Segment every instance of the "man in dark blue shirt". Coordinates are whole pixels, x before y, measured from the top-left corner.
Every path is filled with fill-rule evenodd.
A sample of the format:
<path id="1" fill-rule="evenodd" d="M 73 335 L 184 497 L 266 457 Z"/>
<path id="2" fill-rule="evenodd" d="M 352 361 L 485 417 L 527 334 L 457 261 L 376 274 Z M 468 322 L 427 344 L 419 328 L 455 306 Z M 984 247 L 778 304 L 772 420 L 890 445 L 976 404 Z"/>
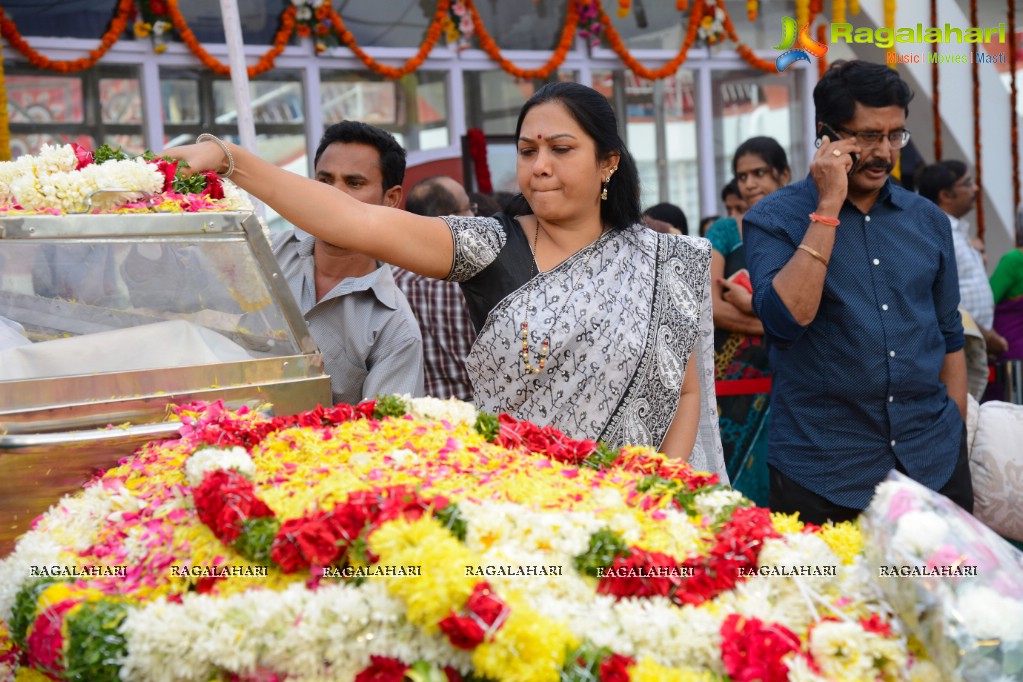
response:
<path id="1" fill-rule="evenodd" d="M 853 61 L 835 64 L 815 87 L 814 98 L 820 143 L 806 179 L 772 193 L 746 214 L 743 225 L 747 260 L 755 291 L 753 303 L 769 339 L 774 376 L 768 462 L 771 469 L 770 507 L 778 512 L 799 512 L 804 520 L 816 523 L 853 519 L 869 502 L 875 487 L 894 468 L 972 510 L 973 498 L 965 442 L 966 373 L 956 263 L 947 218 L 932 203 L 899 187 L 889 179 L 899 149 L 909 140 L 905 119 L 912 93 L 896 72 L 882 65 Z"/>

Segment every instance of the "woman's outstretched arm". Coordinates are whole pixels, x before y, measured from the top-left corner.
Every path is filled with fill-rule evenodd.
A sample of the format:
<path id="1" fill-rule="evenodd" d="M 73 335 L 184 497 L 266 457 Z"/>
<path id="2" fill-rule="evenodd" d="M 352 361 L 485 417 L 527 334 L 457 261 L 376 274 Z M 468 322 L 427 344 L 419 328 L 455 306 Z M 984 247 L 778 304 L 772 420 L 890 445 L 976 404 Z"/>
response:
<path id="1" fill-rule="evenodd" d="M 448 276 L 453 260 L 453 242 L 449 228 L 442 219 L 414 215 L 403 210 L 363 203 L 332 187 L 281 169 L 231 143 L 226 143 L 234 159 L 235 169 L 230 178 L 236 184 L 271 207 L 292 224 L 329 243 L 356 251 L 426 276 L 442 278 Z M 166 149 L 161 154 L 187 162 L 189 173 L 226 170 L 228 162 L 219 145 L 211 140 L 202 143 Z"/>

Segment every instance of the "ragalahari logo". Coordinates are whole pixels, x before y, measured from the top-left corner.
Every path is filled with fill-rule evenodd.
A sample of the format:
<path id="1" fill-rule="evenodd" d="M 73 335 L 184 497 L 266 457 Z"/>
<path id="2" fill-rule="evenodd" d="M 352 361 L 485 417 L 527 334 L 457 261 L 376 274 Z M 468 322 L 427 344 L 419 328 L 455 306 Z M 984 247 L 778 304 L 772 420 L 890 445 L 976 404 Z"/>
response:
<path id="1" fill-rule="evenodd" d="M 811 38 L 809 32 L 809 24 L 805 25 L 797 32 L 797 22 L 791 17 L 782 17 L 783 40 L 772 49 L 784 51 L 776 60 L 776 68 L 779 73 L 786 71 L 794 62 L 802 60 L 810 62 L 810 54 L 818 59 L 826 54 L 828 50 L 828 46 Z M 798 41 L 798 48 L 792 48 Z"/>

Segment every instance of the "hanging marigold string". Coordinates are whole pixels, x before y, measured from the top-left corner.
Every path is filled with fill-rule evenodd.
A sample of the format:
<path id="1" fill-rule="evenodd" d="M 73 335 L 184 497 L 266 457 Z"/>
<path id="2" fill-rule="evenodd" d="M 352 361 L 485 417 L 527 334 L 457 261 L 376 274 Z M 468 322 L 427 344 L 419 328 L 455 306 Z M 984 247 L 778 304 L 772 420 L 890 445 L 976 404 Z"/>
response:
<path id="1" fill-rule="evenodd" d="M 545 79 L 563 63 L 573 43 L 575 32 L 579 22 L 579 9 L 577 0 L 570 0 L 567 6 L 567 13 L 566 18 L 557 47 L 548 62 L 536 69 L 523 69 L 506 59 L 494 39 L 486 30 L 473 1 L 466 0 L 465 3 L 471 15 L 475 31 L 478 36 L 481 49 L 505 71 L 518 79 Z M 598 11 L 602 13 L 598 3 Z M 609 43 L 612 38 L 608 35 Z"/>
<path id="2" fill-rule="evenodd" d="M 795 4 L 795 8 L 797 27 L 800 29 L 810 21 L 809 12 L 810 0 L 796 0 Z"/>
<path id="3" fill-rule="evenodd" d="M 833 0 L 832 5 L 832 23 L 846 23 L 847 19 L 847 5 L 846 0 Z"/>
<path id="4" fill-rule="evenodd" d="M 740 41 L 739 37 L 729 14 L 725 10 L 723 24 L 726 32 L 730 40 L 737 44 L 736 51 L 744 61 L 745 61 L 751 66 L 760 70 L 774 74 L 778 73 L 776 63 L 759 58 L 752 49 Z M 724 0 L 717 0 L 717 6 L 723 10 L 725 9 Z"/>
<path id="5" fill-rule="evenodd" d="M 206 68 L 220 75 L 230 75 L 230 67 L 211 55 L 201 44 L 189 27 L 178 6 L 178 0 L 166 0 L 167 12 L 179 36 L 189 49 L 202 63 Z M 295 6 L 290 6 L 281 13 L 280 26 L 274 38 L 272 47 L 253 65 L 246 67 L 250 78 L 266 72 L 273 68 L 277 56 L 284 50 L 294 31 L 296 10 Z"/>
<path id="6" fill-rule="evenodd" d="M 6 80 L 2 55 L 2 39 L 0 39 L 0 161 L 7 161 L 11 159 L 9 118 L 7 103 L 7 99 Z M 0 8 L 0 15 L 4 11 Z"/>
<path id="7" fill-rule="evenodd" d="M 416 71 L 423 63 L 441 35 L 443 30 L 443 22 L 450 9 L 450 0 L 438 0 L 437 8 L 424 40 L 415 56 L 406 61 L 402 67 L 393 67 L 381 64 L 374 59 L 359 46 L 353 34 L 347 28 L 330 0 L 325 0 L 330 8 L 330 17 L 339 40 L 343 43 L 373 72 L 390 79 L 398 79 Z M 465 3 L 471 7 L 470 3 Z"/>
<path id="8" fill-rule="evenodd" d="M 95 65 L 120 38 L 128 24 L 128 20 L 135 10 L 135 0 L 118 0 L 115 15 L 96 48 L 90 51 L 88 57 L 71 60 L 52 60 L 32 48 L 19 33 L 14 23 L 4 15 L 0 14 L 0 31 L 11 46 L 27 58 L 30 64 L 37 68 L 66 73 L 76 72 L 90 68 Z"/>
<path id="9" fill-rule="evenodd" d="M 983 241 L 984 235 L 983 187 L 982 170 L 982 149 L 980 123 L 980 89 L 979 66 L 977 59 L 979 48 L 979 43 L 973 43 L 973 61 L 971 65 L 973 108 L 973 119 L 975 179 L 976 184 L 981 188 L 976 197 L 977 238 Z M 977 0 L 970 0 L 970 18 L 971 26 L 978 27 Z"/>
<path id="10" fill-rule="evenodd" d="M 747 0 L 747 16 L 750 22 L 755 22 L 757 18 L 758 14 L 758 0 Z"/>
<path id="11" fill-rule="evenodd" d="M 883 10 L 884 18 L 884 24 L 890 35 L 895 35 L 895 24 L 896 4 L 896 0 L 884 0 Z M 886 53 L 889 58 L 886 60 L 892 70 L 896 68 L 896 63 L 894 59 L 896 50 L 893 44 L 891 47 L 887 48 Z"/>
<path id="12" fill-rule="evenodd" d="M 931 66 L 932 94 L 932 116 L 934 143 L 934 162 L 942 161 L 942 123 L 940 111 L 940 72 L 937 58 L 938 48 L 938 42 L 934 41 L 931 46 L 932 56 Z M 931 26 L 937 26 L 937 0 L 930 0 Z"/>
<path id="13" fill-rule="evenodd" d="M 818 79 L 823 78 L 828 66 L 826 56 L 826 54 L 818 57 L 817 61 L 818 75 Z M 826 24 L 820 24 L 817 28 L 817 41 L 826 46 Z"/>
<path id="14" fill-rule="evenodd" d="M 1019 166 L 1020 159 L 1019 148 L 1018 114 L 1017 107 L 1018 98 L 1017 77 L 1016 29 L 1015 0 L 1007 0 L 1007 19 L 1010 36 L 1008 48 L 1009 53 L 1011 114 L 1011 140 L 1013 195 L 1013 208 L 1015 212 L 1019 209 L 1021 201 L 1021 186 Z"/>
<path id="15" fill-rule="evenodd" d="M 695 41 L 703 10 L 704 0 L 697 0 L 692 4 L 686 37 L 677 55 L 659 69 L 649 69 L 639 62 L 626 47 L 620 35 L 613 25 L 610 18 L 604 11 L 599 0 L 596 0 L 599 15 L 610 47 L 634 74 L 648 80 L 656 80 L 668 77 L 676 73 L 685 60 L 689 49 Z"/>

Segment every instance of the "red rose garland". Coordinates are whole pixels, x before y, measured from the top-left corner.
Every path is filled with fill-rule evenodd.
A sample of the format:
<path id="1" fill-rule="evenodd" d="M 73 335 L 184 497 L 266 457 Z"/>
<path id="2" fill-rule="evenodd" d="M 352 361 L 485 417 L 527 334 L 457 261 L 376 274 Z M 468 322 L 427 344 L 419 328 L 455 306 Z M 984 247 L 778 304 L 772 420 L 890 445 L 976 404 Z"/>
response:
<path id="1" fill-rule="evenodd" d="M 487 155 L 486 137 L 481 129 L 474 128 L 467 131 L 467 138 L 474 169 L 476 181 L 479 192 L 489 194 L 493 192 L 493 188 Z"/>
<path id="2" fill-rule="evenodd" d="M 765 624 L 757 618 L 745 618 L 737 614 L 731 614 L 723 622 L 720 630 L 722 642 L 722 659 L 729 677 L 736 682 L 785 682 L 788 678 L 788 666 L 784 659 L 790 654 L 801 650 L 800 638 L 789 629 L 777 623 Z"/>

